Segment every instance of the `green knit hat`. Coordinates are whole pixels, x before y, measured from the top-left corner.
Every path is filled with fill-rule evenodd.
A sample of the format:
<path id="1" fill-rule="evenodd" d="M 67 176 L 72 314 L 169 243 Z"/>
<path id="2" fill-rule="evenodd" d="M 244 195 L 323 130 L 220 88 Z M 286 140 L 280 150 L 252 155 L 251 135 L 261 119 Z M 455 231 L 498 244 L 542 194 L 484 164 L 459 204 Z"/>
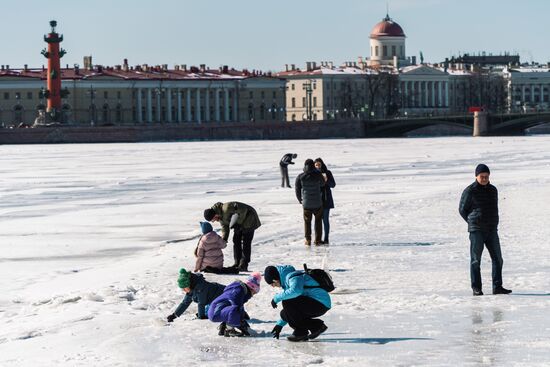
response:
<path id="1" fill-rule="evenodd" d="M 190 275 L 191 273 L 186 271 L 186 269 L 182 268 L 181 268 L 179 272 L 178 283 L 179 288 L 186 288 L 190 287 Z"/>

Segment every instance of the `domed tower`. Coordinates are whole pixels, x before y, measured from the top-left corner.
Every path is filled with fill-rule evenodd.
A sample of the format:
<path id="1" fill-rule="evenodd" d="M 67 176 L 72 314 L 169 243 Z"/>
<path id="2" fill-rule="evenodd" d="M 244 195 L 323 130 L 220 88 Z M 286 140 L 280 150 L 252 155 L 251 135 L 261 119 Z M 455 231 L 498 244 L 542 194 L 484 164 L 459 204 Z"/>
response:
<path id="1" fill-rule="evenodd" d="M 375 25 L 370 34 L 370 51 L 371 55 L 370 62 L 371 65 L 387 65 L 393 63 L 394 56 L 396 56 L 401 66 L 406 62 L 406 56 L 405 41 L 406 37 L 403 30 L 399 24 L 395 22 L 387 15 L 383 20 Z"/>

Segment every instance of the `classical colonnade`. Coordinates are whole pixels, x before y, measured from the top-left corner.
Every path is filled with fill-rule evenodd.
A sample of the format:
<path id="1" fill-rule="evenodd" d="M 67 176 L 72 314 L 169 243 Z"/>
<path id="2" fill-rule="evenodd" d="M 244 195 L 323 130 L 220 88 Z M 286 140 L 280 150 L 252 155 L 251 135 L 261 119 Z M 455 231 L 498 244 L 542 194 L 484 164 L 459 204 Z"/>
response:
<path id="1" fill-rule="evenodd" d="M 195 88 L 144 88 L 138 87 L 136 90 L 136 106 L 137 114 L 136 119 L 138 123 L 148 123 L 161 121 L 163 106 L 166 109 L 165 122 L 194 122 L 213 121 L 217 122 L 224 121 L 238 121 L 238 92 L 236 88 L 203 88 L 199 87 Z M 156 116 L 153 116 L 153 100 L 155 100 L 155 112 Z M 233 107 L 231 110 L 230 93 L 232 96 Z M 175 106 L 175 115 L 171 114 Z M 211 101 L 211 94 L 213 94 L 213 101 Z M 213 105 L 213 114 L 210 112 Z M 194 98 L 194 106 L 191 100 Z M 164 96 L 164 106 L 163 103 L 163 94 Z"/>
<path id="2" fill-rule="evenodd" d="M 401 92 L 404 96 L 403 101 L 404 107 L 418 107 L 449 108 L 449 82 L 445 81 L 402 81 L 400 85 L 401 87 Z"/>

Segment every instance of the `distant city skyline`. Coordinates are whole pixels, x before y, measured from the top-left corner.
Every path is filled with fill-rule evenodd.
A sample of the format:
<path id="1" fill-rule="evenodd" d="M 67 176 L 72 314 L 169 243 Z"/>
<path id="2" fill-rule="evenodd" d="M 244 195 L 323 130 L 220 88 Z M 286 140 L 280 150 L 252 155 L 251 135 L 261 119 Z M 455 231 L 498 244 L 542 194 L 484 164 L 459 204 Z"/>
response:
<path id="1" fill-rule="evenodd" d="M 369 57 L 369 35 L 372 27 L 386 15 L 386 6 L 389 5 L 389 15 L 402 26 L 407 37 L 407 55 L 418 57 L 421 51 L 426 62 L 441 62 L 444 58 L 466 53 L 485 52 L 495 54 L 507 52 L 520 55 L 522 62 L 535 62 L 545 63 L 550 61 L 550 48 L 545 38 L 550 29 L 547 17 L 550 12 L 550 2 L 543 0 L 527 0 L 519 3 L 509 0 L 462 1 L 444 0 L 340 0 L 337 4 L 326 0 L 300 1 L 281 0 L 266 5 L 250 0 L 236 0 L 230 3 L 219 0 L 186 1 L 160 0 L 153 2 L 124 0 L 112 1 L 100 0 L 85 2 L 65 0 L 51 0 L 47 2 L 36 0 L 27 0 L 24 6 L 14 2 L 2 4 L 3 21 L 0 25 L 4 43 L 0 63 L 15 68 L 22 68 L 25 63 L 32 68 L 40 67 L 47 62 L 39 53 L 45 46 L 42 36 L 50 31 L 49 21 L 55 19 L 58 23 L 57 31 L 64 35 L 63 47 L 69 52 L 62 60 L 62 65 L 82 64 L 83 56 L 92 55 L 94 64 L 110 65 L 121 64 L 126 57 L 130 65 L 143 64 L 180 64 L 195 65 L 204 64 L 214 68 L 224 64 L 229 67 L 281 71 L 286 63 L 301 66 L 307 61 L 333 61 L 336 65 L 346 61 L 356 61 L 358 56 Z"/>

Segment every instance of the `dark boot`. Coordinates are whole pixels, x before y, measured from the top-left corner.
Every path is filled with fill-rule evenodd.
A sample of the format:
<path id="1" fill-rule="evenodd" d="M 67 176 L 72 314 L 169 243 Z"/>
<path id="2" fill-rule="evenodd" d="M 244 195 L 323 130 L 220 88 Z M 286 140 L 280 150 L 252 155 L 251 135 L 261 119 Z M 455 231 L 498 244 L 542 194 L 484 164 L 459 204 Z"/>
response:
<path id="1" fill-rule="evenodd" d="M 473 288 L 473 296 L 482 296 L 483 294 L 482 290 L 480 289 Z"/>
<path id="2" fill-rule="evenodd" d="M 493 288 L 493 293 L 494 295 L 503 294 L 508 294 L 512 293 L 512 290 L 507 289 L 501 286 L 496 286 L 498 287 Z"/>
<path id="3" fill-rule="evenodd" d="M 225 334 L 226 328 L 226 324 L 227 323 L 223 322 L 218 326 L 218 335 L 220 336 L 224 336 Z"/>
<path id="4" fill-rule="evenodd" d="M 238 266 L 238 270 L 241 271 L 247 272 L 248 270 L 248 263 L 247 263 L 243 260 L 242 259 Z"/>
<path id="5" fill-rule="evenodd" d="M 293 334 L 287 337 L 287 339 L 288 341 L 295 342 L 307 341 L 308 340 L 308 336 L 307 334 L 301 335 L 295 335 Z"/>
<path id="6" fill-rule="evenodd" d="M 316 338 L 321 334 L 327 330 L 328 328 L 323 322 L 322 324 L 319 328 L 315 330 L 311 330 L 311 333 L 310 333 L 308 338 L 311 340 Z"/>

